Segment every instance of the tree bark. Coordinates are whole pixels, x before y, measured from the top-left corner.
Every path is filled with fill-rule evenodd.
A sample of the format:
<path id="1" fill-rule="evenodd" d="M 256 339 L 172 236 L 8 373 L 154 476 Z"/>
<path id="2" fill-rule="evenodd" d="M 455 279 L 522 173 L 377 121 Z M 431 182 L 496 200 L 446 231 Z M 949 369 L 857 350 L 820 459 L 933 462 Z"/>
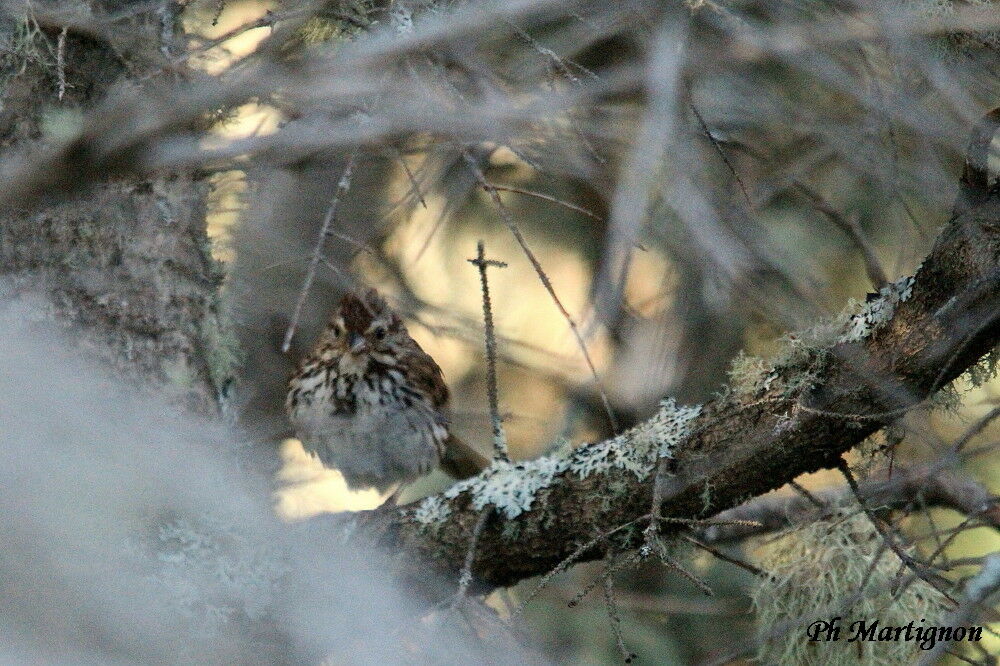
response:
<path id="1" fill-rule="evenodd" d="M 87 164 L 88 178 L 74 179 L 62 161 L 38 178 L 57 178 L 43 188 L 44 205 L 28 199 L 10 201 L 0 221 L 0 274 L 7 297 L 28 292 L 41 293 L 54 303 L 54 317 L 66 326 L 70 338 L 126 376 L 168 391 L 179 402 L 201 413 L 217 413 L 221 398 L 229 391 L 236 350 L 220 314 L 221 272 L 213 259 L 205 223 L 207 184 L 188 173 L 177 172 L 123 182 L 106 182 L 101 164 Z M 113 90 L 138 79 L 161 77 L 172 46 L 171 17 L 161 17 L 151 10 L 135 16 L 120 33 L 129 43 L 115 43 L 114 36 L 90 33 L 71 18 L 101 13 L 106 3 L 66 7 L 66 16 L 33 12 L 26 4 L 23 15 L 5 8 L 1 29 L 29 34 L 19 42 L 20 51 L 5 51 L 0 66 L 0 140 L 10 153 L 44 153 Z M 101 183 L 83 192 L 72 189 L 84 179 Z"/>

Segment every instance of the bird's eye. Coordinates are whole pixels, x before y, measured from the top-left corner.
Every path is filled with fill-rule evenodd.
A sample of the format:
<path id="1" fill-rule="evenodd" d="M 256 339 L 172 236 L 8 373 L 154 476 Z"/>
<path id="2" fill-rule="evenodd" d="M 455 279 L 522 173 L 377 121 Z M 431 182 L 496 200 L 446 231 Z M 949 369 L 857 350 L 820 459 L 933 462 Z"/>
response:
<path id="1" fill-rule="evenodd" d="M 342 330 L 340 326 L 335 324 L 331 327 L 331 330 L 334 338 L 338 338 L 342 335 Z"/>
<path id="2" fill-rule="evenodd" d="M 376 340 L 383 340 L 385 337 L 387 332 L 384 326 L 379 326 L 374 329 L 373 334 Z"/>

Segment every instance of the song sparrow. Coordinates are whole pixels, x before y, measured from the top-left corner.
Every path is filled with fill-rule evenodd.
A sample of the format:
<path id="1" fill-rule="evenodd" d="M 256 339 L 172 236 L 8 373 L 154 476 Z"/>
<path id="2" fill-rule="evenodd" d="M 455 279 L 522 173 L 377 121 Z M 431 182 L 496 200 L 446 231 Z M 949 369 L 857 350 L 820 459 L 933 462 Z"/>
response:
<path id="1" fill-rule="evenodd" d="M 449 393 L 438 364 L 410 337 L 402 321 L 373 288 L 360 296 L 350 293 L 344 295 L 311 353 L 304 358 L 290 381 L 285 405 L 291 422 L 306 450 L 316 454 L 325 465 L 339 469 L 352 489 L 372 487 L 384 492 L 395 484 L 404 484 L 440 466 L 457 479 L 474 475 L 486 466 L 486 460 L 451 433 L 447 409 Z"/>

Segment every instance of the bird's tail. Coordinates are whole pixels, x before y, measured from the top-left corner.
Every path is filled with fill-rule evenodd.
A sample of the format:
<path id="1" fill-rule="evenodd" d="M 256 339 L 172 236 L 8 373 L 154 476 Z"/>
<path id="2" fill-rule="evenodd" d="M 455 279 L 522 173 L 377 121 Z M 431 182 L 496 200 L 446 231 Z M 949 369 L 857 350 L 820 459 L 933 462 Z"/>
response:
<path id="1" fill-rule="evenodd" d="M 450 435 L 445 444 L 445 450 L 441 462 L 441 469 L 456 479 L 464 479 L 476 475 L 489 465 L 489 460 L 463 441 L 454 435 Z"/>

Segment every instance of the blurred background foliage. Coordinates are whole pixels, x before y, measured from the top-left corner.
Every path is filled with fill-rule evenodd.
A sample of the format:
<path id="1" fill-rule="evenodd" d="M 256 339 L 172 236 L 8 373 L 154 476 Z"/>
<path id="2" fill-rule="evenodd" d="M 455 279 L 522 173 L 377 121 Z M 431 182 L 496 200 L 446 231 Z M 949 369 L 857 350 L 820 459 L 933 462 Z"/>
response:
<path id="1" fill-rule="evenodd" d="M 553 10 L 487 21 L 436 50 L 417 51 L 405 61 L 386 59 L 385 78 L 355 111 L 358 128 L 421 112 L 380 144 L 306 150 L 276 167 L 255 162 L 213 174 L 208 219 L 215 255 L 229 267 L 227 287 L 244 352 L 241 411 L 246 424 L 282 441 L 275 474 L 277 511 L 288 520 L 379 503 L 375 493 L 348 493 L 337 472 L 323 469 L 281 430 L 280 394 L 294 358 L 277 352 L 332 193 L 350 161 L 353 175 L 297 331 L 298 349 L 310 345 L 340 290 L 359 284 L 378 286 L 402 312 L 415 338 L 440 364 L 451 389 L 458 432 L 484 452 L 490 448 L 478 275 L 468 262 L 479 239 L 508 268 L 491 272 L 494 311 L 501 343 L 500 394 L 512 454 L 531 458 L 567 439 L 584 442 L 609 435 L 613 427 L 601 404 L 604 390 L 622 427 L 647 417 L 665 394 L 700 403 L 724 388 L 733 359 L 742 354 L 767 356 L 779 349 L 781 336 L 840 312 L 848 303 L 915 269 L 950 213 L 969 130 L 984 111 L 1000 103 L 1000 9 L 988 1 L 902 0 L 896 2 L 691 0 L 672 3 L 549 4 Z M 649 565 L 623 575 L 621 599 L 624 638 L 643 663 L 699 663 L 739 649 L 756 629 L 750 603 L 751 574 L 701 554 L 680 553 L 717 593 L 709 599 L 681 577 Z M 597 572 L 583 565 L 558 579 L 529 609 L 533 638 L 558 663 L 610 663 L 620 658 L 598 593 L 570 609 L 566 604 Z M 196 55 L 190 62 L 207 76 L 236 71 L 273 29 L 267 20 L 291 5 L 253 0 L 190 0 L 181 18 Z M 414 21 L 441 19 L 463 3 L 341 1 L 302 25 L 285 58 L 291 72 L 308 53 L 335 60 L 342 45 L 378 29 L 409 35 Z M 998 380 L 974 384 L 962 379 L 953 409 L 911 413 L 890 450 L 881 438 L 856 460 L 870 466 L 931 459 L 970 423 L 998 404 Z M 324 93 L 290 88 L 241 106 L 216 123 L 209 145 L 315 126 L 344 110 L 325 107 Z M 570 327 L 502 219 L 507 209 L 581 333 L 597 372 L 593 377 Z M 947 551 L 952 558 L 979 556 L 1000 546 L 995 532 L 984 528 L 964 532 Z M 907 517 L 902 527 L 915 538 L 959 524 L 961 516 L 943 509 Z M 1000 490 L 1000 460 L 990 448 L 963 464 L 991 489 Z M 500 209 L 466 166 L 467 149 L 504 205 Z M 447 479 L 435 476 L 408 489 L 408 499 L 442 488 Z M 534 582 L 493 597 L 495 607 L 508 609 Z M 841 481 L 832 472 L 799 479 L 807 489 Z M 760 543 L 731 547 L 749 560 Z M 992 443 L 1000 431 L 991 427 L 979 437 Z M 445 126 L 433 129 L 436 107 Z"/>

